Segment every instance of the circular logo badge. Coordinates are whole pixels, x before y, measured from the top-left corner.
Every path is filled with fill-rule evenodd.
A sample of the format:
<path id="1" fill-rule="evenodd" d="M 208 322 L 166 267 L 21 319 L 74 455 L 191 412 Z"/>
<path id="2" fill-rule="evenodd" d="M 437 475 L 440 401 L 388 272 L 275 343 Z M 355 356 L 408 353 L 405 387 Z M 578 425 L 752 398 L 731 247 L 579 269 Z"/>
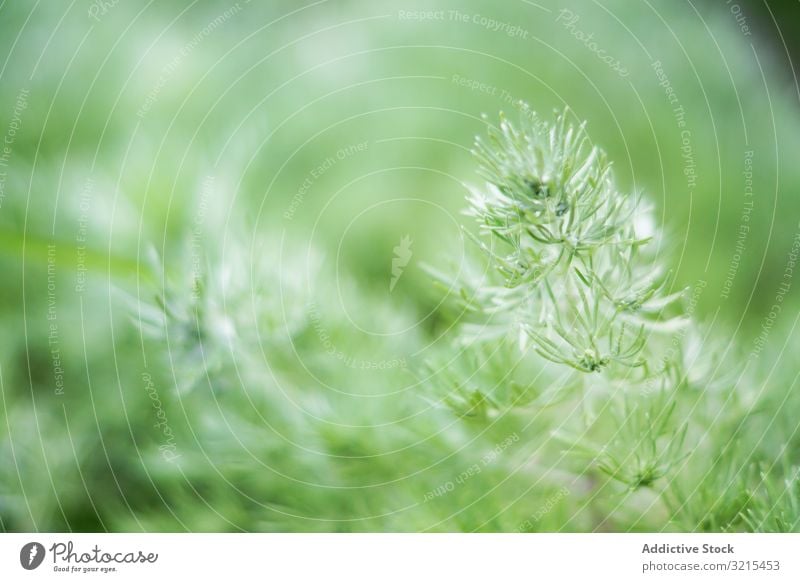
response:
<path id="1" fill-rule="evenodd" d="M 41 565 L 45 557 L 45 549 L 43 545 L 37 542 L 30 542 L 23 546 L 20 552 L 20 562 L 23 568 L 27 570 L 32 570 Z"/>

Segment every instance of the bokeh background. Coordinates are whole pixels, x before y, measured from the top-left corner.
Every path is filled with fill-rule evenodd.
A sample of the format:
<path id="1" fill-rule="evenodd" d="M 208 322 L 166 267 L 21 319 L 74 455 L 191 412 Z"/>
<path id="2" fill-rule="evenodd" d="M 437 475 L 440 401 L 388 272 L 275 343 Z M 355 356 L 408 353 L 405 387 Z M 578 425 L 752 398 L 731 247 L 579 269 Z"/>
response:
<path id="1" fill-rule="evenodd" d="M 126 0 L 0 3 L 0 318 L 0 529 L 100 531 L 463 531 L 693 529 L 647 499 L 595 498 L 591 479 L 575 484 L 557 452 L 545 458 L 540 446 L 548 431 L 535 424 L 512 430 L 500 423 L 477 429 L 430 400 L 424 364 L 449 345 L 453 330 L 425 265 L 459 264 L 469 246 L 461 232 L 466 187 L 479 182 L 469 147 L 501 110 L 514 119 L 521 99 L 543 113 L 568 106 L 613 161 L 620 188 L 649 195 L 669 245 L 659 250 L 676 289 L 706 282 L 694 315 L 731 351 L 746 354 L 767 341 L 754 364 L 763 389 L 779 389 L 782 427 L 794 438 L 797 414 L 791 400 L 797 373 L 797 289 L 791 284 L 776 318 L 771 316 L 800 228 L 800 90 L 797 82 L 799 2 L 691 1 L 315 1 L 137 3 Z M 776 427 L 760 432 L 757 447 L 795 446 L 768 439 Z M 500 462 L 481 460 L 503 443 Z M 393 259 L 403 257 L 401 275 L 393 282 Z"/>

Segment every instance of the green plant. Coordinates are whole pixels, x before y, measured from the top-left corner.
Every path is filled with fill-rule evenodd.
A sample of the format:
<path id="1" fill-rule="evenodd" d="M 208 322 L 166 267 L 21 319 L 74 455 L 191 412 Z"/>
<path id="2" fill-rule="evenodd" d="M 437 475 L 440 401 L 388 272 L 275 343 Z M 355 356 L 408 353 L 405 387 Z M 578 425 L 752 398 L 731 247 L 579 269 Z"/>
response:
<path id="1" fill-rule="evenodd" d="M 656 364 L 653 334 L 672 332 L 688 322 L 673 308 L 681 293 L 666 294 L 667 284 L 656 256 L 646 247 L 654 237 L 651 214 L 641 199 L 618 192 L 605 153 L 590 144 L 584 124 L 576 126 L 568 122 L 569 111 L 559 114 L 553 124 L 546 124 L 525 107 L 520 130 L 502 116 L 499 128 L 490 130 L 488 140 L 477 139 L 475 151 L 487 187 L 473 190 L 469 200 L 469 214 L 477 220 L 481 232 L 492 236 L 490 243 L 475 239 L 493 271 L 482 284 L 462 291 L 472 312 L 492 319 L 492 324 L 516 328 L 523 346 L 530 340 L 541 357 L 583 372 L 599 372 L 609 367 L 644 368 L 644 375 L 661 372 L 666 366 Z"/>
<path id="2" fill-rule="evenodd" d="M 754 491 L 750 505 L 743 515 L 743 519 L 750 531 L 757 532 L 800 532 L 800 468 L 795 466 L 789 468 L 783 472 L 783 477 L 771 475 L 763 471 L 759 473 L 759 478 Z"/>
<path id="3" fill-rule="evenodd" d="M 800 456 L 797 422 L 797 268 L 778 320 L 764 323 L 797 233 L 800 131 L 800 118 L 779 59 L 763 52 L 765 36 L 742 36 L 724 3 L 699 16 L 687 3 L 661 2 L 658 23 L 650 10 L 631 10 L 629 0 L 581 4 L 582 19 L 630 68 L 635 93 L 620 89 L 620 77 L 526 2 L 463 2 L 460 9 L 531 30 L 527 41 L 485 27 L 399 22 L 392 3 L 311 3 L 299 10 L 279 2 L 251 2 L 221 27 L 213 24 L 231 6 L 203 0 L 186 9 L 163 3 L 117 3 L 101 20 L 74 18 L 74 4 L 5 2 L 0 26 L 7 50 L 0 114 L 7 147 L 0 157 L 0 258 L 3 325 L 0 329 L 0 531 L 417 531 L 770 530 L 793 524 L 784 484 Z M 444 174 L 469 175 L 462 148 L 484 123 L 473 112 L 510 106 L 514 95 L 543 105 L 570 102 L 574 153 L 585 117 L 592 137 L 608 149 L 585 170 L 588 178 L 612 177 L 647 188 L 669 235 L 654 228 L 646 196 L 631 192 L 619 207 L 602 205 L 593 221 L 556 229 L 569 204 L 557 197 L 563 156 L 549 149 L 550 115 L 512 123 L 540 148 L 553 179 L 538 183 L 524 147 L 486 139 L 487 156 L 496 156 L 506 190 L 543 218 L 528 234 L 496 204 L 496 232 L 521 235 L 522 249 L 469 228 L 498 258 L 476 251 L 457 281 L 465 293 L 442 309 L 418 265 L 442 253 L 459 261 L 461 241 L 440 212 L 456 205 L 461 185 Z M 643 267 L 629 290 L 604 277 L 588 281 L 601 297 L 598 321 L 583 307 L 539 302 L 555 323 L 538 323 L 527 296 L 538 256 L 550 261 L 562 234 L 571 235 L 582 256 L 631 225 L 640 244 L 633 262 Z M 563 272 L 575 297 L 595 298 L 568 263 L 587 271 L 568 251 L 548 279 L 558 300 Z M 688 189 L 678 121 L 690 131 L 696 185 Z M 644 313 L 685 285 L 693 287 L 687 301 L 675 298 L 659 316 Z M 645 35 L 657 49 L 650 69 L 635 39 Z M 593 346 L 570 310 L 599 330 Z M 756 203 L 739 200 L 745 169 Z M 672 410 L 662 429 L 645 429 L 664 410 Z M 159 263 L 142 262 L 149 245 L 159 248 Z M 757 335 L 759 357 L 740 365 Z M 544 39 L 553 50 L 529 50 L 532 37 Z M 320 251 L 320 265 L 306 264 L 308 246 Z M 602 331 L 614 302 L 624 310 Z M 490 453 L 513 435 L 520 437 L 494 457 Z M 773 506 L 788 518 L 762 519 Z M 709 326 L 684 322 L 691 311 Z M 578 163 L 589 159 L 592 142 L 586 142 Z M 623 308 L 641 306 L 633 319 Z"/>
<path id="4" fill-rule="evenodd" d="M 499 127 L 490 127 L 487 139 L 478 138 L 474 151 L 486 186 L 471 191 L 468 213 L 478 222 L 478 235 L 467 233 L 479 251 L 458 281 L 432 270 L 441 285 L 457 288 L 460 326 L 454 360 L 463 363 L 439 374 L 450 381 L 437 384 L 437 395 L 458 414 L 502 424 L 504 414 L 527 415 L 530 423 L 545 423 L 568 457 L 577 482 L 587 476 L 595 490 L 592 503 L 602 506 L 605 497 L 610 512 L 621 508 L 605 491 L 615 481 L 631 494 L 648 489 L 651 501 L 691 528 L 715 531 L 737 527 L 787 529 L 794 527 L 793 480 L 779 497 L 773 485 L 753 493 L 746 483 L 753 465 L 748 455 L 743 467 L 725 449 L 738 421 L 751 415 L 755 401 L 730 389 L 741 377 L 742 367 L 723 363 L 722 351 L 691 321 L 687 293 L 671 290 L 658 250 L 666 236 L 656 228 L 645 198 L 620 192 L 605 154 L 591 143 L 584 124 L 571 124 L 569 109 L 557 114 L 553 123 L 545 122 L 523 105 L 518 127 L 501 115 Z M 542 357 L 534 367 L 548 369 L 543 359 L 567 370 L 560 375 L 562 396 L 548 400 L 558 403 L 566 418 L 557 424 L 543 412 L 542 403 L 517 375 L 521 362 L 534 360 Z M 497 349 L 511 337 L 518 338 L 518 348 Z M 457 376 L 467 361 L 471 374 Z"/>
<path id="5" fill-rule="evenodd" d="M 197 438 L 199 450 L 184 450 L 193 468 L 211 451 L 225 480 L 238 481 L 253 461 L 276 473 L 267 480 L 247 480 L 243 493 L 248 499 L 279 498 L 280 506 L 258 511 L 263 529 L 372 529 L 377 516 L 394 511 L 388 499 L 420 511 L 402 522 L 451 529 L 479 530 L 626 529 L 662 527 L 707 531 L 746 529 L 786 530 L 795 527 L 793 476 L 779 492 L 779 472 L 756 483 L 753 478 L 769 447 L 743 446 L 741 435 L 762 420 L 757 411 L 774 409 L 779 395 L 735 387 L 748 381 L 690 316 L 693 298 L 671 289 L 657 249 L 665 237 L 655 226 L 645 197 L 620 193 L 605 155 L 590 143 L 584 124 L 571 124 L 566 110 L 548 124 L 524 107 L 520 128 L 503 118 L 475 148 L 487 186 L 471 191 L 468 214 L 477 220 L 478 234 L 466 230 L 476 249 L 457 280 L 432 269 L 438 282 L 456 290 L 454 304 L 451 343 L 432 347 L 423 366 L 411 357 L 420 339 L 407 344 L 354 337 L 349 319 L 324 291 L 334 283 L 324 261 L 275 256 L 260 250 L 276 246 L 261 240 L 254 254 L 236 239 L 224 246 L 209 244 L 201 261 L 177 261 L 204 266 L 189 272 L 154 263 L 160 285 L 153 302 L 133 302 L 135 317 L 155 346 L 167 346 L 169 364 L 188 423 L 175 429 L 179 441 Z M 376 379 L 354 363 L 397 349 L 415 377 L 411 392 L 405 368 Z M 387 310 L 381 302 L 340 280 L 365 312 L 407 326 L 414 318 L 402 310 Z M 385 390 L 397 391 L 390 407 L 382 405 Z M 295 475 L 312 475 L 298 494 Z M 286 442 L 300 449 L 287 464 Z M 353 391 L 330 390 L 332 381 Z M 342 523 L 339 515 L 360 516 Z M 544 508 L 536 499 L 551 499 Z"/>

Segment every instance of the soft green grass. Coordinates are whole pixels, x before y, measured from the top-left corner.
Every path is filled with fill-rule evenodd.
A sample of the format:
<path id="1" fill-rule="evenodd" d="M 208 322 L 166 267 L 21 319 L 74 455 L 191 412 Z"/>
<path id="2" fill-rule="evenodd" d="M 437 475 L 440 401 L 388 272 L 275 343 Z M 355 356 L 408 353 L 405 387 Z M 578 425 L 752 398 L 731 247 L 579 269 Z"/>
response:
<path id="1" fill-rule="evenodd" d="M 522 26 L 528 38 L 493 32 L 478 22 L 401 20 L 393 2 L 251 3 L 214 28 L 160 81 L 167 64 L 230 5 L 214 2 L 148 8 L 120 2 L 95 22 L 83 7 L 41 6 L 6 3 L 0 11 L 0 51 L 9 57 L 0 85 L 0 136 L 7 132 L 21 88 L 30 92 L 8 167 L 0 210 L 0 464 L 0 528 L 7 530 L 525 531 L 662 530 L 797 530 L 796 288 L 781 296 L 781 312 L 770 318 L 798 229 L 798 117 L 794 92 L 780 60 L 741 33 L 725 8 L 698 6 L 699 14 L 678 3 L 582 2 L 502 3 L 475 0 L 435 6 Z M 512 190 L 529 187 L 526 163 L 490 156 L 524 151 L 518 136 L 483 149 L 484 174 L 469 151 L 475 135 L 485 135 L 501 109 L 518 126 L 518 98 L 544 113 L 569 105 L 572 123 L 586 122 L 591 141 L 606 151 L 617 188 L 596 191 L 595 202 L 649 200 L 655 240 L 642 246 L 627 201 L 579 231 L 582 249 L 561 258 L 549 292 L 531 273 L 532 264 L 553 258 L 540 247 L 576 200 L 543 195 L 526 210 L 552 218 L 534 244 L 519 244 L 531 216 L 498 203 L 482 208 L 469 189 L 486 194 L 485 180 Z M 653 62 L 657 60 L 686 113 L 697 177 L 688 187 L 680 128 Z M 561 7 L 581 16 L 576 27 L 589 33 L 631 73 L 623 79 L 557 20 Z M 751 150 L 755 198 L 745 248 L 730 279 L 746 198 L 743 172 Z M 519 305 L 535 297 L 551 317 L 547 327 Z M 579 262 L 587 243 L 605 257 L 589 271 Z M 593 301 L 607 314 L 629 310 L 611 322 L 594 318 Z M 461 214 L 469 206 L 501 241 Z M 626 240 L 624 255 L 609 253 L 609 236 Z M 163 85 L 143 116 L 136 115 L 158 84 Z M 393 268 L 410 252 L 392 289 Z"/>

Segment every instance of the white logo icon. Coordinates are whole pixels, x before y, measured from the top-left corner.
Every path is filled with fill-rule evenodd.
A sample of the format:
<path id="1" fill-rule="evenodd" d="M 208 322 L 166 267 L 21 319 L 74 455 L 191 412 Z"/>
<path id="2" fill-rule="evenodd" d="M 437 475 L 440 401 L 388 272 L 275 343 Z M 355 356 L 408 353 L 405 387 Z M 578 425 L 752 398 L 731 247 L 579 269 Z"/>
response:
<path id="1" fill-rule="evenodd" d="M 404 269 L 408 264 L 412 256 L 411 246 L 413 242 L 409 235 L 405 235 L 401 239 L 398 245 L 393 248 L 394 256 L 392 260 L 392 275 L 389 286 L 390 293 L 392 292 L 403 273 Z"/>

